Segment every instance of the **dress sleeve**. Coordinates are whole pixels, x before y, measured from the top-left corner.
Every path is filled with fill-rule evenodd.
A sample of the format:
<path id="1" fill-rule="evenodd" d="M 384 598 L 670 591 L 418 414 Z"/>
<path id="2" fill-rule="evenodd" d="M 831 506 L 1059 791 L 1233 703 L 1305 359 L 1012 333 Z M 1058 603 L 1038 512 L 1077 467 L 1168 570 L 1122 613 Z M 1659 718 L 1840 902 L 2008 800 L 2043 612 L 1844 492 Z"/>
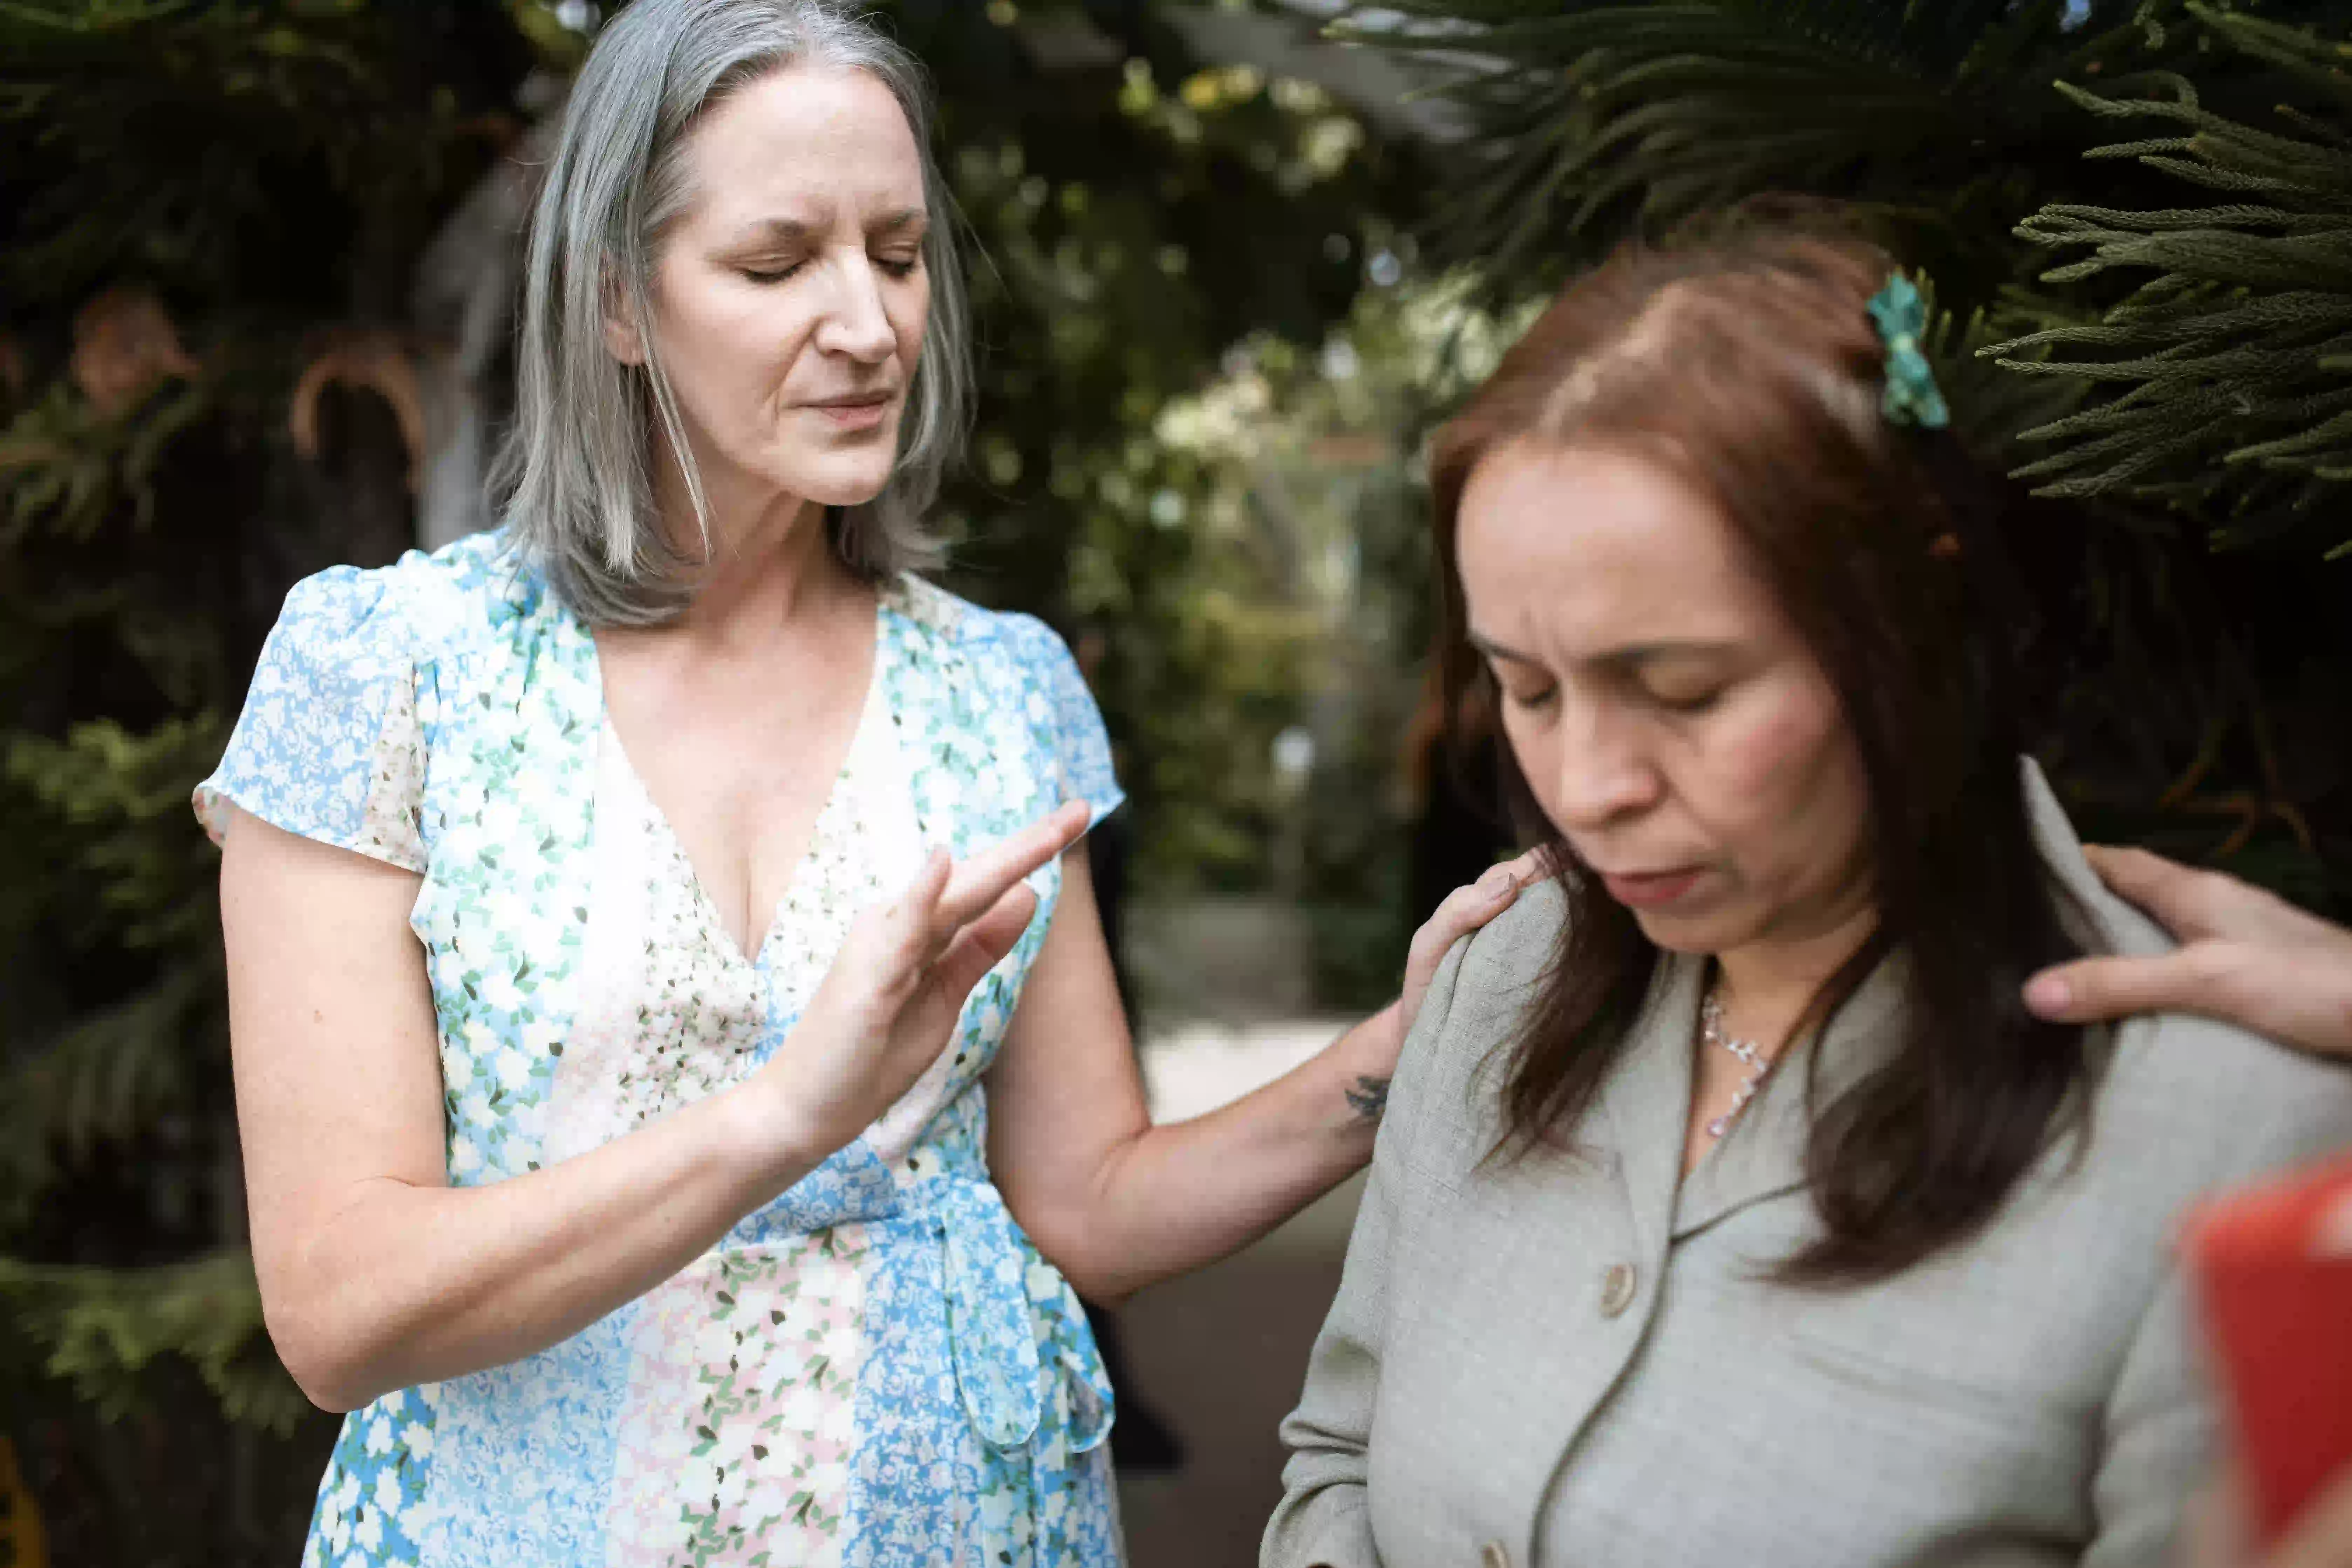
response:
<path id="1" fill-rule="evenodd" d="M 420 825 L 425 749 L 417 712 L 415 641 L 387 573 L 339 567 L 301 581 L 291 591 L 259 657 L 247 700 L 217 769 L 194 793 L 195 814 L 216 843 L 224 840 L 235 806 L 288 831 L 417 872 L 427 866 Z"/>
<path id="2" fill-rule="evenodd" d="M 1031 616 L 1007 616 L 1007 629 L 1023 675 L 1030 722 L 1046 742 L 1052 766 L 1058 770 L 1057 805 L 1083 798 L 1092 808 L 1091 825 L 1098 824 L 1127 798 L 1117 781 L 1108 739 L 1099 710 L 1066 644 L 1049 627 Z"/>

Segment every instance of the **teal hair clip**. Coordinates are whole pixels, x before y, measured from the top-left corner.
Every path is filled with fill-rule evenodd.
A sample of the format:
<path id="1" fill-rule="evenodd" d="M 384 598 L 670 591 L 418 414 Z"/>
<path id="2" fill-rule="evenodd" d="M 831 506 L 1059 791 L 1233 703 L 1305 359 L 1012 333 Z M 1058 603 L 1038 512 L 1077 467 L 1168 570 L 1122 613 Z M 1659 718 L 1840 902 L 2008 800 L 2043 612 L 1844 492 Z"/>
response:
<path id="1" fill-rule="evenodd" d="M 1886 349 L 1882 411 L 1892 423 L 1939 429 L 1948 425 L 1949 412 L 1920 343 L 1927 328 L 1927 308 L 1919 289 L 1898 270 L 1881 291 L 1868 301 L 1867 310 Z"/>

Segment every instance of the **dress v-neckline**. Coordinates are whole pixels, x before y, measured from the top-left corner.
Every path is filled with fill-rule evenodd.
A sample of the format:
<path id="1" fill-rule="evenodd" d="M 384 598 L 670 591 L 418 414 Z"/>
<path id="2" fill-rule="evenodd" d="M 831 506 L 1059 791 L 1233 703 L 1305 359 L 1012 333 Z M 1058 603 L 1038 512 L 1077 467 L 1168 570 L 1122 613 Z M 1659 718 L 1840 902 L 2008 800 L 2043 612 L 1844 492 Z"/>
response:
<path id="1" fill-rule="evenodd" d="M 684 841 L 629 752 L 614 718 L 604 684 L 602 654 L 591 634 L 586 637 L 598 708 L 600 742 L 610 745 L 619 772 L 644 804 L 646 820 L 674 855 L 688 886 L 688 893 L 719 950 L 730 960 L 748 968 L 762 969 L 782 913 L 808 876 L 824 846 L 832 817 L 836 815 L 876 721 L 876 710 L 884 704 L 889 642 L 886 626 L 893 587 L 886 584 L 877 588 L 872 624 L 873 639 L 866 691 L 824 798 L 812 822 L 807 843 L 800 850 L 752 944 L 747 948 L 728 925 L 711 896 Z"/>

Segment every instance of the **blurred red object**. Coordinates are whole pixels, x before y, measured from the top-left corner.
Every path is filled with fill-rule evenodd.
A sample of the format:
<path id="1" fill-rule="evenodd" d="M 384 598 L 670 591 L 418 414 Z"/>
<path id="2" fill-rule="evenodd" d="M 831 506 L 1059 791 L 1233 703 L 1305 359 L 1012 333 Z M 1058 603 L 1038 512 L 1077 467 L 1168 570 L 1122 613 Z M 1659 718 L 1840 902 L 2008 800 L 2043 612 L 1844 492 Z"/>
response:
<path id="1" fill-rule="evenodd" d="M 2210 1339 L 2216 1353 L 2259 1542 L 2273 1544 L 2331 1481 L 2352 1471 L 2352 1158 L 2216 1199 L 2190 1215 L 2186 1241 Z"/>

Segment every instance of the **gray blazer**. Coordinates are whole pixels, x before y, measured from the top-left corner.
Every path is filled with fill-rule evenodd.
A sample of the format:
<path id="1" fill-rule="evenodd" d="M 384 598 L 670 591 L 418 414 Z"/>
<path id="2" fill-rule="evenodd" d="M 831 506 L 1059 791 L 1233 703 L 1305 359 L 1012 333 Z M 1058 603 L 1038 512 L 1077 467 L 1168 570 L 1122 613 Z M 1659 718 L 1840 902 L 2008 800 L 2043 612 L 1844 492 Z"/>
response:
<path id="1" fill-rule="evenodd" d="M 1499 1127 L 1490 1048 L 1506 1037 L 1552 947 L 1565 900 L 1547 884 L 1447 959 L 1404 1050 L 1338 1296 L 1313 1353 L 1300 1405 L 1284 1423 L 1286 1494 L 1263 1542 L 1264 1568 L 1476 1565 L 1480 1568 L 1832 1568 L 1843 1564 L 2149 1564 L 2174 1562 L 2180 1511 L 2210 1464 L 2216 1428 L 2171 1235 L 2183 1205 L 2200 1195 L 2352 1144 L 2352 1072 L 2294 1056 L 2239 1031 L 2179 1016 L 2137 1021 L 2119 1029 L 2084 1160 L 2045 1159 L 1981 1237 L 1878 1286 L 1813 1295 L 1759 1280 L 1754 1271 L 1819 1232 L 1802 1177 L 1801 1063 L 1785 1062 L 1724 1142 L 1679 1180 L 1702 963 L 1667 959 L 1624 1058 L 1578 1137 L 1585 1162 L 1553 1153 L 1482 1170 Z M 1899 961 L 1869 981 L 1815 1047 L 1825 1098 L 1882 1058 L 1903 1002 Z M 2029 775 L 2043 852 L 2122 952 L 2160 951 L 2162 933 L 2099 886 L 2039 773 Z"/>

